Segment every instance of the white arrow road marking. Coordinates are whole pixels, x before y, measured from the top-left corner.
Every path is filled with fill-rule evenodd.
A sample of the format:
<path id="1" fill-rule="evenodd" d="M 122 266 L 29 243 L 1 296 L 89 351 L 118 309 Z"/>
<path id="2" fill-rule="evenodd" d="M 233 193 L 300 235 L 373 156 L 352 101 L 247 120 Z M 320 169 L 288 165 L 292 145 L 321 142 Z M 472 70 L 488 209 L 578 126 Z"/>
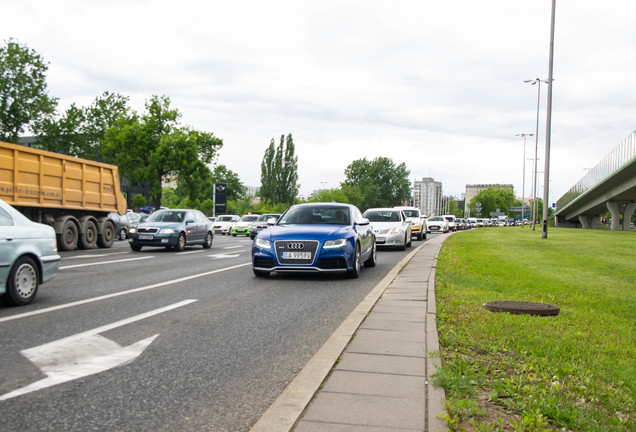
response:
<path id="1" fill-rule="evenodd" d="M 160 334 L 146 338 L 124 348 L 115 342 L 97 334 L 174 309 L 178 308 L 197 301 L 191 299 L 87 331 L 32 348 L 20 351 L 47 376 L 41 380 L 1 396 L 0 401 L 101 372 L 133 362 Z"/>

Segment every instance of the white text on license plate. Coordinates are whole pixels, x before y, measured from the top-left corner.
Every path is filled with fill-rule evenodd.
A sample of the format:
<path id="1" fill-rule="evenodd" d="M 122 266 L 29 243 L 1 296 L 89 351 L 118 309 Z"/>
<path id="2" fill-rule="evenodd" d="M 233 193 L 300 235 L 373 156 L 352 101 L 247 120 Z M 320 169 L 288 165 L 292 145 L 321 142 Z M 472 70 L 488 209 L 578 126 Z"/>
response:
<path id="1" fill-rule="evenodd" d="M 153 238 L 153 236 L 151 235 L 139 235 L 138 238 L 140 240 L 152 240 Z"/>
<path id="2" fill-rule="evenodd" d="M 311 252 L 283 252 L 282 254 L 282 258 L 285 259 L 311 259 Z"/>

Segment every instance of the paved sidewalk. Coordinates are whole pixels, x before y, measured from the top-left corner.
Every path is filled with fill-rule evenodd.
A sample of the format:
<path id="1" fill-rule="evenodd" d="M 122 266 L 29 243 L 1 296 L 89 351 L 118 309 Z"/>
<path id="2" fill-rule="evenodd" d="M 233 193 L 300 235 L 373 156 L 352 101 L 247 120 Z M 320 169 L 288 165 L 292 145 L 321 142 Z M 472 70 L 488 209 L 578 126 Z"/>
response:
<path id="1" fill-rule="evenodd" d="M 298 432 L 418 431 L 434 432 L 447 430 L 446 423 L 437 416 L 444 411 L 442 404 L 445 395 L 443 389 L 434 387 L 431 382 L 431 376 L 440 364 L 436 320 L 435 288 L 434 284 L 436 259 L 442 244 L 448 235 L 438 235 L 420 245 L 394 268 L 353 312 L 251 430 L 255 432 L 293 431 Z"/>

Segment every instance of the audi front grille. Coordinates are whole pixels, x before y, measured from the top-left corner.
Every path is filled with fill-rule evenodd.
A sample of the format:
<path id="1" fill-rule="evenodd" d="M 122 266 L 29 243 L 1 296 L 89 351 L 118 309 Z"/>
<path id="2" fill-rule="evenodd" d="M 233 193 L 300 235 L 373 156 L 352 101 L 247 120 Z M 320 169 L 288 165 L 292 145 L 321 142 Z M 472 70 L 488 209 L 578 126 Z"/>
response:
<path id="1" fill-rule="evenodd" d="M 319 243 L 318 241 L 308 240 L 280 240 L 275 242 L 275 249 L 278 260 L 280 264 L 295 265 L 307 265 L 313 263 Z M 283 257 L 288 253 L 309 253 L 309 257 L 296 259 Z"/>

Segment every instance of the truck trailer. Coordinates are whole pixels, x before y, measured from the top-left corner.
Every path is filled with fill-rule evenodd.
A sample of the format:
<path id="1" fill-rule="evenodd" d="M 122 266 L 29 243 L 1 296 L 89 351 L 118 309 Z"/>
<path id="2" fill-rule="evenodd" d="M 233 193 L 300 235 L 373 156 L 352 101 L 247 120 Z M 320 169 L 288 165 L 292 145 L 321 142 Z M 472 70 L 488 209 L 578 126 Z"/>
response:
<path id="1" fill-rule="evenodd" d="M 55 229 L 59 250 L 88 249 L 97 246 L 101 248 L 110 248 L 116 237 L 115 223 L 107 215 L 113 211 L 123 215 L 126 211 L 126 201 L 120 189 L 119 173 L 116 166 L 24 146 L 0 142 L 0 198 L 15 208 L 32 221 L 50 225 Z"/>

